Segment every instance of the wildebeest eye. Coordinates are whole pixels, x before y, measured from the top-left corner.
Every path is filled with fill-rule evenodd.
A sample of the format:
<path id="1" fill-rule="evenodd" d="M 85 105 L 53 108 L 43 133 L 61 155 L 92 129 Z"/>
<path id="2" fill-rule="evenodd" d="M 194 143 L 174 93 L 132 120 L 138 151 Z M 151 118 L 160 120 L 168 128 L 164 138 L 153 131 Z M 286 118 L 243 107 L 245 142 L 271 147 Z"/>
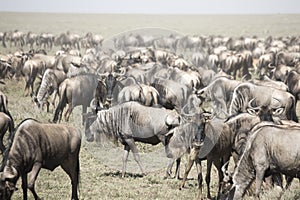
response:
<path id="1" fill-rule="evenodd" d="M 260 110 L 260 109 L 251 108 L 247 108 L 247 112 L 251 115 L 257 116 Z"/>
<path id="2" fill-rule="evenodd" d="M 277 108 L 273 109 L 273 110 L 272 114 L 276 116 L 281 115 L 283 113 L 284 109 L 285 108 L 279 107 L 281 108 Z"/>

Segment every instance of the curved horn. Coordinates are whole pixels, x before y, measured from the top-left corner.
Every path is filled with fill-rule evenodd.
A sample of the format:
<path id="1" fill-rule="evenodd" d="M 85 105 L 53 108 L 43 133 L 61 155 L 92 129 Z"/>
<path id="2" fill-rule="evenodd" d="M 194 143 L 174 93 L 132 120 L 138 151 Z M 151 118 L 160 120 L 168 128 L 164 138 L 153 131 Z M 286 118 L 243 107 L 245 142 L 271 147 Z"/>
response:
<path id="1" fill-rule="evenodd" d="M 261 107 L 260 106 L 254 107 L 252 106 L 252 102 L 257 98 L 252 98 L 248 103 L 248 107 L 253 109 L 257 109 Z"/>
<path id="2" fill-rule="evenodd" d="M 103 73 L 99 73 L 99 70 L 97 70 L 97 75 L 101 77 L 101 78 L 106 77 L 107 77 L 109 73 L 107 72 Z"/>
<path id="3" fill-rule="evenodd" d="M 228 171 L 226 169 L 228 168 L 229 162 L 228 160 L 222 167 L 221 169 L 224 174 Z"/>
<path id="4" fill-rule="evenodd" d="M 268 65 L 269 70 L 270 68 L 271 70 L 276 68 L 276 66 L 272 66 L 270 62 Z"/>

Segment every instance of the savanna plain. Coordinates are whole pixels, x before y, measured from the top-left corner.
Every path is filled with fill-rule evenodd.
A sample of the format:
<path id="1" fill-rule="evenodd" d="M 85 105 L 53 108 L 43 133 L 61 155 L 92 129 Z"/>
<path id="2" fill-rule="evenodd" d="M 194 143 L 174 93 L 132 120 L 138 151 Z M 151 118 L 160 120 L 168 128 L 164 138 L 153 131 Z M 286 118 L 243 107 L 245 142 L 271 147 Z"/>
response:
<path id="1" fill-rule="evenodd" d="M 68 31 L 82 35 L 88 32 L 102 34 L 106 40 L 120 33 L 141 28 L 158 28 L 173 32 L 177 32 L 183 35 L 218 35 L 234 37 L 251 36 L 266 37 L 270 35 L 275 37 L 291 35 L 300 36 L 300 15 L 179 15 L 126 15 L 96 14 L 57 14 L 35 13 L 5 13 L 0 13 L 0 32 L 19 30 L 25 32 L 31 31 L 35 33 L 49 32 L 56 35 Z M 164 179 L 167 162 L 162 145 L 152 148 L 151 145 L 139 145 L 142 162 L 146 172 L 146 176 L 141 176 L 137 166 L 131 154 L 128 166 L 128 172 L 125 178 L 121 178 L 122 156 L 122 146 L 112 148 L 91 143 L 86 143 L 84 135 L 84 128 L 81 124 L 81 108 L 77 107 L 74 111 L 68 124 L 79 128 L 83 136 L 80 157 L 80 175 L 79 198 L 86 199 L 197 199 L 197 173 L 194 167 L 191 172 L 185 188 L 180 191 L 179 187 L 180 181 L 176 179 Z M 16 124 L 27 118 L 33 118 L 43 122 L 48 122 L 52 120 L 53 112 L 47 113 L 36 108 L 31 98 L 23 95 L 25 84 L 25 80 L 6 80 L 6 85 L 0 85 L 0 89 L 8 96 L 8 107 L 14 119 Z M 71 185 L 70 180 L 60 167 L 51 172 L 46 170 L 41 170 L 36 183 L 36 191 L 44 200 L 51 199 L 71 199 Z M 300 199 L 300 187 L 298 179 L 293 181 L 292 188 L 282 194 L 275 190 L 263 194 L 261 199 Z M 211 185 L 212 196 L 216 196 L 217 188 L 217 179 L 216 170 L 213 170 Z M 9 46 L 4 49 L 1 45 L 0 50 L 2 54 L 15 52 L 18 48 Z M 19 179 L 18 186 L 19 190 L 13 195 L 13 199 L 22 199 L 21 181 Z M 182 177 L 187 157 L 183 157 L 181 172 Z M 48 54 L 53 54 L 59 48 L 55 47 Z M 23 51 L 28 51 L 30 47 L 24 47 Z M 29 199 L 34 199 L 29 191 Z M 206 187 L 204 186 L 204 197 L 206 194 Z M 300 110 L 298 106 L 297 112 L 299 117 Z M 254 199 L 247 195 L 246 199 Z M 205 176 L 205 165 L 203 175 Z"/>

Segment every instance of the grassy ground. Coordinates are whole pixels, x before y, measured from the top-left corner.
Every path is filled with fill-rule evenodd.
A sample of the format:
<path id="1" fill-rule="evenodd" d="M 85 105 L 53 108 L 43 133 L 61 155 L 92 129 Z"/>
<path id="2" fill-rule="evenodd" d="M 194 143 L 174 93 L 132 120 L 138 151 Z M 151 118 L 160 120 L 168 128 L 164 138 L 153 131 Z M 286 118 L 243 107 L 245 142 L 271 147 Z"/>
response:
<path id="1" fill-rule="evenodd" d="M 182 16 L 118 15 L 97 15 L 37 14 L 29 13 L 25 14 L 9 13 L 0 13 L 0 31 L 8 31 L 18 29 L 26 32 L 30 30 L 37 33 L 46 32 L 57 34 L 68 30 L 82 35 L 90 31 L 94 33 L 101 33 L 106 38 L 127 30 L 131 30 L 140 27 L 161 27 L 188 34 L 221 35 L 233 36 L 250 35 L 266 36 L 271 35 L 275 36 L 284 35 L 299 35 L 300 31 L 300 15 L 285 15 L 235 16 L 231 15 L 225 16 L 215 16 L 211 15 L 199 16 Z M 197 195 L 196 171 L 193 167 L 185 189 L 179 192 L 178 187 L 180 183 L 177 179 L 163 179 L 167 163 L 162 146 L 154 147 L 139 145 L 139 149 L 145 152 L 141 156 L 142 162 L 146 170 L 147 176 L 140 176 L 140 172 L 131 155 L 128 165 L 128 173 L 124 179 L 120 178 L 122 147 L 114 148 L 105 147 L 85 142 L 84 136 L 80 156 L 81 171 L 80 192 L 80 199 L 195 199 Z M 17 124 L 24 119 L 30 117 L 46 122 L 52 119 L 54 113 L 46 113 L 39 110 L 35 107 L 30 97 L 23 97 L 24 80 L 19 82 L 13 81 L 7 81 L 5 86 L 0 86 L 0 90 L 7 94 L 9 101 L 9 109 Z M 71 195 L 71 185 L 67 176 L 62 169 L 58 168 L 52 172 L 45 170 L 41 171 L 36 183 L 36 190 L 43 199 L 69 199 Z M 294 181 L 291 190 L 284 193 L 281 199 L 299 199 L 300 190 L 298 181 Z M 69 123 L 83 131 L 80 114 L 80 108 L 76 108 Z M 212 195 L 216 196 L 217 184 L 216 170 L 213 170 L 211 185 L 212 189 Z M 263 195 L 262 199 L 279 199 L 279 192 L 273 190 Z M 19 180 L 18 185 L 19 190 L 14 194 L 13 199 L 22 199 L 22 192 Z M 17 48 L 13 47 L 4 49 L 0 47 L 0 53 L 14 52 Z M 186 158 L 184 158 L 182 167 L 186 162 Z M 207 190 L 204 186 L 204 195 Z M 34 198 L 30 194 L 30 199 Z"/>

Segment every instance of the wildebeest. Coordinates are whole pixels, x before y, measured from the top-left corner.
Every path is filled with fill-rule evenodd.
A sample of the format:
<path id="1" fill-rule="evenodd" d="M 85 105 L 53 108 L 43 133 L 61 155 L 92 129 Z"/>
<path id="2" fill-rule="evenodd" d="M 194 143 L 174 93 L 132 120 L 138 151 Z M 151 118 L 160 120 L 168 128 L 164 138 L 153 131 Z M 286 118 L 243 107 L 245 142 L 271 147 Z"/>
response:
<path id="1" fill-rule="evenodd" d="M 153 87 L 148 85 L 142 84 L 132 84 L 130 85 L 125 87 L 119 92 L 118 97 L 118 103 L 121 103 L 129 101 L 136 101 L 142 103 L 143 105 L 150 106 L 154 106 L 158 105 L 159 94 L 157 90 Z"/>
<path id="2" fill-rule="evenodd" d="M 11 119 L 13 123 L 14 126 L 14 124 L 13 119 L 8 109 L 8 99 L 6 95 L 2 92 L 0 90 L 0 112 L 2 112 L 9 116 Z"/>
<path id="3" fill-rule="evenodd" d="M 210 117 L 210 113 L 205 112 L 201 113 L 196 112 L 188 116 L 184 116 L 185 122 L 182 122 L 179 126 L 174 128 L 175 129 L 170 130 L 166 136 L 165 150 L 166 154 L 169 159 L 169 163 L 166 172 L 165 178 L 171 177 L 171 171 L 174 163 L 176 160 L 176 166 L 175 177 L 179 178 L 179 170 L 181 158 L 185 153 L 189 152 L 192 146 L 201 146 L 204 138 L 204 131 L 203 131 L 205 123 L 202 122 Z"/>
<path id="4" fill-rule="evenodd" d="M 255 110 L 260 111 L 262 107 L 268 107 L 267 111 L 273 108 L 278 111 L 280 111 L 276 108 L 282 107 L 282 112 L 277 116 L 281 119 L 294 120 L 292 121 L 298 122 L 298 119 L 296 115 L 295 98 L 293 95 L 288 92 L 270 87 L 263 86 L 259 86 L 248 82 L 241 84 L 234 89 L 233 95 L 229 111 L 230 115 L 239 113 L 246 112 L 250 101 L 254 99 L 252 106 L 258 108 Z M 268 121 L 270 120 L 265 120 Z"/>
<path id="5" fill-rule="evenodd" d="M 300 139 L 300 130 L 299 126 L 287 125 L 269 125 L 261 127 L 251 134 L 246 144 L 245 150 L 238 163 L 233 175 L 233 185 L 229 194 L 229 199 L 242 199 L 246 190 L 256 177 L 256 188 L 255 195 L 259 196 L 263 179 L 266 174 L 282 173 L 291 177 L 298 177 L 300 165 L 299 158 L 300 146 L 298 142 Z"/>
<path id="6" fill-rule="evenodd" d="M 66 79 L 66 76 L 65 72 L 60 70 L 46 69 L 45 74 L 44 72 L 43 77 L 40 85 L 38 89 L 37 95 L 34 98 L 34 102 L 39 106 L 37 107 L 42 107 L 45 103 L 47 106 L 47 112 L 49 112 L 49 104 L 48 99 L 51 94 L 54 93 L 53 98 L 52 104 L 54 105 L 55 97 L 58 91 L 60 83 Z"/>
<path id="7" fill-rule="evenodd" d="M 96 133 L 103 133 L 113 140 L 116 141 L 120 141 L 124 146 L 124 151 L 122 177 L 125 177 L 126 165 L 130 149 L 133 152 L 134 158 L 143 173 L 143 172 L 135 142 L 136 141 L 155 145 L 161 142 L 165 143 L 165 136 L 171 128 L 178 126 L 180 122 L 180 115 L 175 111 L 161 108 L 157 108 L 144 106 L 136 102 L 128 102 L 111 107 L 107 110 L 98 111 L 96 120 L 92 121 L 87 121 L 85 127 L 85 132 L 87 141 L 92 142 L 94 139 Z"/>
<path id="8" fill-rule="evenodd" d="M 65 113 L 65 120 L 68 121 L 71 113 L 75 106 L 82 105 L 82 112 L 83 114 L 87 112 L 87 106 L 88 108 L 93 97 L 93 94 L 97 86 L 98 78 L 99 77 L 93 74 L 87 74 L 85 75 L 81 75 L 66 79 L 60 84 L 58 94 L 59 92 L 59 102 L 56 108 L 53 120 L 53 122 L 56 122 L 61 119 L 64 107 L 68 104 L 68 109 Z"/>
<path id="9" fill-rule="evenodd" d="M 0 180 L 0 199 L 11 199 L 12 194 L 16 189 L 16 184 L 20 176 L 22 179 L 23 199 L 27 200 L 27 188 L 31 191 L 35 199 L 40 199 L 34 188 L 36 179 L 41 169 L 44 168 L 52 171 L 59 166 L 68 174 L 71 180 L 72 188 L 72 199 L 77 200 L 78 198 L 77 189 L 78 185 L 80 168 L 79 165 L 79 155 L 81 143 L 81 135 L 78 129 L 65 125 L 49 124 L 44 124 L 32 119 L 26 119 L 19 124 L 13 136 L 13 139 L 11 144 L 4 156 L 4 159 L 1 167 Z M 31 174 L 28 179 L 27 174 Z"/>
<path id="10" fill-rule="evenodd" d="M 181 110 L 186 103 L 188 98 L 192 91 L 192 90 L 185 85 L 172 80 L 158 78 L 150 85 L 152 86 L 158 91 L 159 95 L 159 104 L 160 104 L 166 108 L 170 109 L 174 109 L 178 112 L 181 112 Z"/>
<path id="11" fill-rule="evenodd" d="M 231 154 L 236 164 L 237 163 L 239 156 L 243 153 L 248 136 L 248 132 L 256 125 L 260 123 L 261 121 L 260 117 L 255 115 L 247 113 L 243 113 L 236 115 L 229 118 L 224 122 L 225 120 L 215 119 L 204 121 L 204 125 L 203 134 L 205 138 L 203 144 L 200 148 L 192 148 L 189 157 L 189 159 L 184 175 L 180 188 L 184 187 L 185 182 L 188 174 L 195 160 L 198 170 L 198 175 L 199 193 L 198 198 L 201 199 L 202 197 L 202 177 L 201 160 L 207 159 L 207 172 L 205 177 L 207 186 L 207 198 L 211 199 L 210 188 L 210 177 L 212 164 L 214 164 L 218 171 L 219 181 L 219 186 L 218 195 L 222 185 L 223 180 L 222 165 L 229 160 Z"/>
<path id="12" fill-rule="evenodd" d="M 226 118 L 228 115 L 228 110 L 232 97 L 233 92 L 235 87 L 237 87 L 241 82 L 236 80 L 232 80 L 224 77 L 219 77 L 221 78 L 218 78 L 212 82 L 206 87 L 202 89 L 197 91 L 197 95 L 198 95 L 200 99 L 207 101 L 212 101 L 214 104 L 216 111 L 215 111 L 218 117 L 219 116 L 223 117 L 225 113 Z"/>
<path id="13" fill-rule="evenodd" d="M 96 87 L 93 92 L 93 102 L 91 102 L 95 108 L 93 109 L 97 112 L 102 106 L 108 107 L 116 103 L 117 102 L 119 91 L 124 87 L 121 82 L 120 82 L 124 75 L 125 71 L 121 73 L 112 72 L 110 73 L 99 74 L 97 75 L 101 77 L 98 80 Z"/>
<path id="14" fill-rule="evenodd" d="M 296 100 L 295 104 L 297 105 L 297 101 L 300 100 L 300 74 L 299 74 L 295 71 L 290 71 L 288 74 L 286 81 L 287 84 L 290 92 L 291 93 L 295 96 L 295 102 Z"/>
<path id="15" fill-rule="evenodd" d="M 42 60 L 38 59 L 30 59 L 25 62 L 23 67 L 22 69 L 22 73 L 25 77 L 25 82 L 26 82 L 24 91 L 24 95 L 27 96 L 30 94 L 32 95 L 34 91 L 34 85 L 35 81 L 38 76 L 42 76 L 46 68 L 46 66 L 44 62 Z"/>

